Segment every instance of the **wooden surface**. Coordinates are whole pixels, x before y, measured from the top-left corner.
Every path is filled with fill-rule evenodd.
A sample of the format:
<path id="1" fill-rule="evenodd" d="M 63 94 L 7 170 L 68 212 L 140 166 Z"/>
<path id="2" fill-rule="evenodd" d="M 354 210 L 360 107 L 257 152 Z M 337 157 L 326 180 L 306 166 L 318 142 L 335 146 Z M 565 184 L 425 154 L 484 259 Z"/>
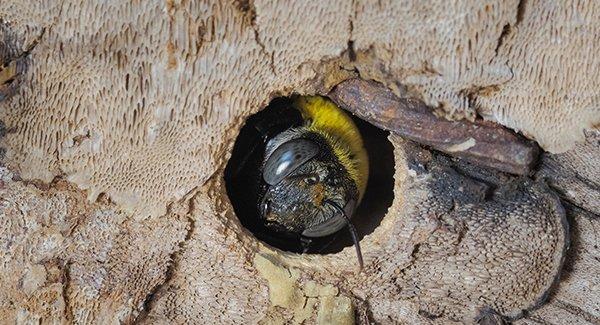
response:
<path id="1" fill-rule="evenodd" d="M 589 210 L 597 201 L 597 159 L 575 143 L 599 123 L 600 55 L 600 4 L 596 2 L 516 1 L 276 1 L 41 1 L 4 0 L 0 2 L 0 56 L 2 71 L 12 71 L 16 59 L 18 76 L 0 91 L 0 154 L 2 158 L 0 206 L 0 322 L 65 323 L 258 323 L 352 319 L 351 314 L 378 323 L 449 323 L 459 320 L 471 322 L 483 306 L 493 304 L 512 315 L 536 302 L 554 271 L 514 274 L 507 257 L 525 266 L 556 260 L 561 238 L 541 241 L 541 235 L 560 234 L 555 212 L 545 192 L 528 204 L 504 205 L 477 195 L 474 202 L 454 205 L 460 186 L 446 194 L 430 187 L 441 179 L 418 164 L 409 164 L 406 141 L 393 135 L 396 164 L 394 202 L 379 227 L 362 241 L 367 269 L 365 275 L 355 274 L 352 248 L 328 256 L 298 256 L 278 252 L 255 241 L 236 221 L 222 183 L 222 172 L 243 121 L 278 95 L 328 93 L 334 85 L 353 76 L 377 80 L 398 95 L 407 90 L 444 117 L 473 119 L 477 116 L 500 124 L 537 141 L 543 149 L 564 155 L 541 157 L 549 183 L 566 200 L 588 212 L 568 215 L 573 231 L 566 272 L 549 303 L 523 319 L 528 323 L 598 323 L 598 277 L 591 277 L 598 268 L 596 227 L 598 211 Z M 449 282 L 444 274 L 467 274 L 448 253 L 455 252 L 472 257 L 472 270 L 480 270 L 477 256 L 485 256 L 502 275 L 490 277 L 477 273 Z M 460 245 L 460 238 L 482 242 L 496 241 L 502 245 L 479 248 Z M 537 258 L 493 247 L 509 248 L 511 243 L 539 254 Z M 480 300 L 473 287 L 493 293 Z M 458 172 L 443 174 L 473 183 Z M 532 295 L 510 295 L 511 290 L 528 290 Z M 439 271 L 427 278 L 428 266 Z M 441 258 L 429 261 L 427 251 Z M 531 185 L 534 195 L 543 185 Z M 516 197 L 502 202 L 523 203 Z M 524 220 L 543 230 L 533 231 Z M 510 232 L 492 231 L 502 225 Z M 539 280 L 539 287 L 529 290 L 531 284 Z M 415 283 L 404 275 L 415 274 Z"/>

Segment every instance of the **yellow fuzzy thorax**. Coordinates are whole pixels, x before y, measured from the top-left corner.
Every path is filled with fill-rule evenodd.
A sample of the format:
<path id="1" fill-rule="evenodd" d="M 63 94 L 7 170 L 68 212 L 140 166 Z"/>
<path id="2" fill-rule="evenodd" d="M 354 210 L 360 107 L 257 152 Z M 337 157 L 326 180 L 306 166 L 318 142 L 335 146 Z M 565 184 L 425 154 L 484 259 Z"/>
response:
<path id="1" fill-rule="evenodd" d="M 341 163 L 347 170 L 350 176 L 356 183 L 359 193 L 359 202 L 364 194 L 368 178 L 369 170 L 368 156 L 363 143 L 362 138 L 358 129 L 350 117 L 331 101 L 325 98 L 318 96 L 304 96 L 299 98 L 294 102 L 305 120 L 309 121 L 307 127 L 311 131 L 316 132 L 323 136 L 333 149 L 334 153 Z"/>

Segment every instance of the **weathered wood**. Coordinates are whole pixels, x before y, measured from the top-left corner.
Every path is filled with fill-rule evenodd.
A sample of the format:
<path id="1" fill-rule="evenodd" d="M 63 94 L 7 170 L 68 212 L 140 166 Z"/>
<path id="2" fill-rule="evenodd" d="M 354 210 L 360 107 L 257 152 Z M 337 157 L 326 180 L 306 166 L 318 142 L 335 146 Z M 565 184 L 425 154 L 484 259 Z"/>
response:
<path id="1" fill-rule="evenodd" d="M 5 29 L 7 29 L 6 25 L 0 24 L 0 101 L 6 99 L 15 92 L 19 81 L 19 76 L 25 73 L 28 64 L 27 60 L 28 56 L 37 45 L 45 32 L 45 28 L 43 28 L 39 35 L 32 40 L 30 44 L 25 47 L 21 50 L 14 44 L 10 44 L 16 40 L 11 38 L 10 32 Z"/>
<path id="2" fill-rule="evenodd" d="M 534 143 L 495 123 L 479 120 L 472 122 L 466 120 L 452 121 L 434 115 L 429 107 L 419 100 L 411 98 L 399 98 L 387 88 L 375 82 L 356 79 L 352 79 L 343 82 L 335 87 L 329 95 L 337 104 L 360 117 L 380 127 L 417 142 L 454 156 L 463 158 L 476 163 L 514 174 L 527 175 L 531 173 L 532 167 L 536 162 L 539 152 L 538 146 Z"/>
<path id="3" fill-rule="evenodd" d="M 354 251 L 305 256 L 284 253 L 258 243 L 251 233 L 240 226 L 226 196 L 222 172 L 243 120 L 264 107 L 273 96 L 316 93 L 340 82 L 353 69 L 388 86 L 398 83 L 409 86 L 429 106 L 440 106 L 440 113 L 457 118 L 479 115 L 530 135 L 547 151 L 564 152 L 583 138 L 582 130 L 599 125 L 598 100 L 600 56 L 588 55 L 600 51 L 600 1 L 566 6 L 550 1 L 304 1 L 145 1 L 91 0 L 38 1 L 0 0 L 0 61 L 5 64 L 21 54 L 47 28 L 39 44 L 27 56 L 27 69 L 10 84 L 17 90 L 0 103 L 0 152 L 3 162 L 15 172 L 0 169 L 4 190 L 0 195 L 0 316 L 3 323 L 240 323 L 316 323 L 317 319 L 353 320 L 346 316 L 365 315 L 356 321 L 373 323 L 448 324 L 457 319 L 470 324 L 481 306 L 502 302 L 512 308 L 495 311 L 504 316 L 534 299 L 527 294 L 532 277 L 523 271 L 545 270 L 529 263 L 544 261 L 551 235 L 538 230 L 551 215 L 543 203 L 523 210 L 523 201 L 469 203 L 455 198 L 470 187 L 462 187 L 459 178 L 452 189 L 409 161 L 405 142 L 398 136 L 391 137 L 395 152 L 394 199 L 383 222 L 361 242 L 369 275 L 351 273 L 355 266 Z M 554 302 L 535 314 L 547 324 L 578 322 L 560 307 L 585 309 L 584 320 L 598 318 L 597 303 L 598 282 L 592 277 L 600 259 L 583 253 L 597 244 L 596 234 L 582 221 L 581 245 L 573 244 L 572 253 L 586 258 L 572 263 L 573 269 Z M 487 273 L 479 261 L 488 259 L 499 272 Z M 576 163 L 571 170 L 579 172 L 590 167 Z M 515 267 L 514 260 L 533 267 Z M 486 292 L 474 290 L 476 283 Z"/>
<path id="4" fill-rule="evenodd" d="M 0 61 L 0 100 L 2 100 L 9 95 L 11 86 L 12 83 L 17 74 L 17 65 L 16 61 L 12 61 L 5 66 L 4 67 Z"/>
<path id="5" fill-rule="evenodd" d="M 600 215 L 600 162 L 598 158 L 600 157 L 600 130 L 586 132 L 586 141 L 582 143 L 578 143 L 573 150 L 560 154 L 545 154 L 541 159 L 539 170 L 536 173 L 535 177 L 544 179 L 558 192 L 562 199 L 596 215 Z"/>
<path id="6" fill-rule="evenodd" d="M 600 261 L 600 248 L 598 244 L 598 234 L 600 230 L 600 219 L 594 214 L 563 201 L 565 206 L 570 227 L 571 243 L 560 278 L 559 282 L 551 293 L 547 303 L 514 324 L 600 324 L 600 290 L 597 290 L 600 282 L 597 272 Z"/>

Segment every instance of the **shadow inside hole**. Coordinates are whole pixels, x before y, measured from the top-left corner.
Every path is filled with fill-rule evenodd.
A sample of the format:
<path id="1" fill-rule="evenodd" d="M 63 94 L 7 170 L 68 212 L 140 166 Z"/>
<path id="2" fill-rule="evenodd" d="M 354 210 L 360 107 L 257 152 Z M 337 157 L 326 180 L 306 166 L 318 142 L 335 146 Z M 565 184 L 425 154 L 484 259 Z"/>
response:
<path id="1" fill-rule="evenodd" d="M 291 106 L 291 98 L 276 98 L 265 109 L 249 117 L 240 131 L 224 173 L 227 193 L 239 220 L 244 227 L 254 234 L 256 238 L 272 246 L 290 252 L 301 253 L 304 247 L 300 236 L 275 232 L 265 226 L 259 214 L 258 203 L 266 189 L 262 176 L 262 163 L 266 142 L 272 137 L 289 128 L 303 125 L 303 121 L 299 112 Z M 369 156 L 369 178 L 363 199 L 352 219 L 360 239 L 373 232 L 380 223 L 392 203 L 394 182 L 394 162 L 393 147 L 388 138 L 389 133 L 353 116 L 354 121 L 359 129 Z M 347 229 L 343 228 L 335 234 L 320 238 L 313 238 L 307 253 L 315 253 L 326 254 L 340 252 L 343 248 L 354 245 Z"/>

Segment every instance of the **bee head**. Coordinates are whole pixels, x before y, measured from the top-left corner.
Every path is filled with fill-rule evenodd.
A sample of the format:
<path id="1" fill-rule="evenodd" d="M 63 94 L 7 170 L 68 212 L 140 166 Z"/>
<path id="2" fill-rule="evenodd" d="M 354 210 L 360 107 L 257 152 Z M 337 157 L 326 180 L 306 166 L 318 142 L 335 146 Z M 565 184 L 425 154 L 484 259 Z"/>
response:
<path id="1" fill-rule="evenodd" d="M 263 177 L 268 186 L 260 206 L 260 212 L 267 225 L 277 229 L 300 234 L 307 237 L 321 237 L 329 235 L 343 228 L 346 224 L 343 214 L 351 216 L 356 205 L 356 187 L 343 167 L 329 154 L 323 152 L 323 148 L 317 143 L 308 139 L 294 139 L 280 145 L 267 159 L 263 171 Z"/>
<path id="2" fill-rule="evenodd" d="M 356 185 L 345 168 L 339 163 L 331 151 L 311 139 L 300 138 L 288 141 L 278 146 L 265 161 L 263 172 L 263 178 L 268 187 L 260 203 L 260 213 L 267 227 L 280 231 L 296 233 L 306 237 L 322 237 L 333 234 L 345 226 L 349 226 L 358 249 L 355 231 L 350 222 L 358 201 L 358 191 Z"/>

